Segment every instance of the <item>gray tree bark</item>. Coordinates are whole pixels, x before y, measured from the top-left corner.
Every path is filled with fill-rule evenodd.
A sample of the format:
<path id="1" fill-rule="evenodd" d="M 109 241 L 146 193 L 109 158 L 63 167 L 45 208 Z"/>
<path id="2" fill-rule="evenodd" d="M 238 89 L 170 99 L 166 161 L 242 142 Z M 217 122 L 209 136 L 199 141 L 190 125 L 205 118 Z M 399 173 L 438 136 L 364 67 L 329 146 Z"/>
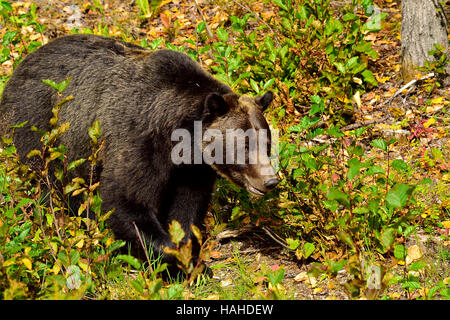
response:
<path id="1" fill-rule="evenodd" d="M 411 81 L 418 72 L 416 68 L 424 66 L 426 60 L 430 60 L 434 58 L 427 53 L 434 48 L 433 44 L 438 43 L 444 46 L 448 55 L 448 29 L 447 20 L 444 9 L 441 4 L 442 0 L 402 0 L 402 20 L 401 37 L 402 77 L 405 82 Z M 447 74 L 449 74 L 450 68 L 447 68 Z"/>

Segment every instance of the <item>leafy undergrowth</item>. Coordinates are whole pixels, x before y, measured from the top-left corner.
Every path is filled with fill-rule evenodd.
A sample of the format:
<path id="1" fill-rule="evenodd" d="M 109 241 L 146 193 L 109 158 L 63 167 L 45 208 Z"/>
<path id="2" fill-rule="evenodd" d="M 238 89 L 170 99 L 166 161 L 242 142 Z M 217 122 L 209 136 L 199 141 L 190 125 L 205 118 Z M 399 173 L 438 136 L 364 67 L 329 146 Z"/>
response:
<path id="1" fill-rule="evenodd" d="M 55 37 L 71 33 L 91 33 L 120 38 L 152 49 L 163 48 L 184 51 L 236 91 L 256 95 L 270 89 L 275 93 L 275 101 L 266 115 L 279 141 L 276 160 L 282 181 L 275 191 L 261 198 L 251 198 L 248 193 L 220 179 L 206 222 L 208 233 L 206 237 L 193 230 L 203 245 L 202 257 L 215 273 L 212 280 L 199 275 L 204 267 L 189 260 L 191 244 L 178 246 L 174 252 L 186 277 L 182 279 L 163 280 L 164 267 L 155 256 L 140 261 L 125 251 L 126 243 L 114 238 L 104 221 L 110 213 L 102 213 L 97 182 L 76 178 L 68 183 L 64 176 L 85 161 L 95 164 L 102 124 L 94 123 L 89 133 L 92 139 L 92 155 L 67 164 L 64 146 L 56 145 L 56 139 L 71 124 L 57 124 L 59 108 L 64 108 L 64 98 L 54 109 L 53 132 L 42 133 L 42 147 L 28 156 L 39 157 L 44 169 L 33 172 L 19 162 L 10 138 L 2 138 L 0 167 L 0 292 L 4 299 L 70 298 L 101 299 L 356 299 L 440 299 L 449 297 L 449 276 L 448 119 L 446 115 L 450 91 L 442 87 L 443 66 L 448 63 L 439 46 L 432 53 L 438 60 L 427 65 L 422 72 L 434 72 L 437 77 L 421 80 L 403 92 L 396 92 L 402 85 L 399 78 L 400 8 L 396 1 L 354 1 L 348 3 L 329 1 L 198 1 L 199 7 L 192 1 L 137 1 L 74 1 L 72 5 L 50 0 L 39 3 L 1 1 L 1 88 L 14 69 L 26 55 Z M 78 195 L 84 199 L 79 215 L 67 216 L 67 201 Z M 170 227 L 174 242 L 184 237 L 178 225 L 174 222 Z M 65 83 L 46 82 L 62 94 Z M 48 169 L 54 163 L 56 182 L 52 183 Z"/>

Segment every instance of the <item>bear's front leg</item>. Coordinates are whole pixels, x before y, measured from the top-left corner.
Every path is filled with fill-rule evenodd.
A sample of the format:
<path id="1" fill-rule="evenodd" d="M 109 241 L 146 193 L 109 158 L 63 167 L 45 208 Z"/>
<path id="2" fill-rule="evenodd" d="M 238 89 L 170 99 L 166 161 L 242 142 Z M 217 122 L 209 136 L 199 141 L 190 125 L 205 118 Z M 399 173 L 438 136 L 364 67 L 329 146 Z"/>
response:
<path id="1" fill-rule="evenodd" d="M 179 167 L 174 170 L 170 178 L 167 190 L 163 202 L 160 213 L 161 217 L 165 217 L 165 221 L 161 221 L 167 231 L 170 224 L 174 220 L 178 221 L 181 225 L 185 233 L 183 243 L 187 243 L 191 239 L 193 247 L 193 258 L 197 259 L 200 247 L 198 241 L 193 234 L 191 228 L 191 224 L 202 229 L 204 219 L 207 211 L 216 177 L 215 173 L 209 166 L 199 165 L 187 167 Z"/>
<path id="2" fill-rule="evenodd" d="M 125 240 L 132 244 L 132 252 L 141 258 L 145 258 L 143 245 L 147 251 L 152 250 L 154 259 L 162 255 L 164 246 L 172 247 L 173 244 L 168 233 L 163 227 L 156 217 L 155 213 L 147 208 L 128 202 L 114 202 L 109 205 L 107 201 L 102 204 L 108 207 L 114 208 L 114 211 L 108 220 L 108 223 L 117 238 Z M 141 237 L 143 244 L 141 242 L 139 236 Z"/>

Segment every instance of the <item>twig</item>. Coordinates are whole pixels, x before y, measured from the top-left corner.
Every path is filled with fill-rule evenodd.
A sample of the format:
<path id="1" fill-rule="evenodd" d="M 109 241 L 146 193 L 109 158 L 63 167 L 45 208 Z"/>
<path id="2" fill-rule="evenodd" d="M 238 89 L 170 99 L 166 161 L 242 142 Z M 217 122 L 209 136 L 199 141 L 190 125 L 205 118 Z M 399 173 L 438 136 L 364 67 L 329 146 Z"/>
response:
<path id="1" fill-rule="evenodd" d="M 140 233 L 139 230 L 134 221 L 132 221 L 132 225 L 133 224 L 136 231 L 136 233 L 139 239 L 139 241 L 143 249 L 147 260 L 149 264 L 149 266 L 151 273 L 153 273 L 153 269 L 151 265 L 151 263 L 144 244 Z"/>
<path id="2" fill-rule="evenodd" d="M 382 106 L 389 103 L 402 92 L 403 92 L 403 90 L 407 89 L 416 83 L 416 82 L 431 78 L 435 76 L 436 75 L 432 72 L 418 79 L 416 79 L 412 80 L 395 92 L 394 95 L 381 104 L 381 106 Z"/>
<path id="3" fill-rule="evenodd" d="M 289 249 L 290 250 L 291 250 L 285 243 L 275 237 L 272 233 L 267 227 L 263 226 L 262 229 L 264 231 L 275 241 L 279 244 L 285 248 Z"/>
<path id="4" fill-rule="evenodd" d="M 211 40 L 213 37 L 213 35 L 208 25 L 205 17 L 203 13 L 200 8 L 197 0 L 194 0 L 196 8 L 202 19 L 205 23 L 205 25 L 208 35 L 208 36 Z"/>

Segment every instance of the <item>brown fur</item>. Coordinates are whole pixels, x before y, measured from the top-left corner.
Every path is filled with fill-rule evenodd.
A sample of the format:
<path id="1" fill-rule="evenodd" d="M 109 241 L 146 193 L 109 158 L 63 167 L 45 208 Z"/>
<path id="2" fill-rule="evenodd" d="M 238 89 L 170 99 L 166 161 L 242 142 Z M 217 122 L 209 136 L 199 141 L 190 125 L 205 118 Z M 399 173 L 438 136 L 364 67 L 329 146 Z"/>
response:
<path id="1" fill-rule="evenodd" d="M 192 131 L 194 121 L 203 121 L 205 127 L 233 128 L 268 127 L 261 112 L 271 102 L 271 94 L 255 100 L 232 93 L 229 87 L 215 79 L 185 54 L 167 50 L 151 52 L 134 45 L 103 37 L 90 35 L 71 35 L 53 41 L 30 54 L 17 68 L 5 88 L 0 105 L 0 113 L 13 112 L 10 125 L 28 121 L 28 125 L 15 131 L 14 141 L 22 160 L 27 162 L 26 153 L 40 146 L 40 137 L 29 129 L 31 124 L 43 130 L 50 130 L 51 109 L 57 102 L 56 92 L 40 81 L 47 78 L 57 82 L 72 78 L 63 96 L 73 95 L 74 99 L 64 104 L 60 112 L 60 122 L 70 122 L 70 128 L 61 138 L 60 142 L 68 147 L 69 161 L 88 157 L 91 151 L 88 129 L 94 120 L 99 119 L 102 129 L 102 134 L 106 141 L 103 152 L 103 162 L 96 168 L 100 181 L 100 194 L 103 200 L 102 209 L 107 210 L 116 209 L 108 221 L 116 236 L 140 247 L 133 223 L 140 229 L 147 244 L 151 243 L 154 250 L 159 253 L 162 246 L 172 246 L 167 224 L 178 219 L 186 233 L 185 241 L 193 237 L 190 227 L 191 223 L 200 227 L 208 206 L 216 176 L 215 170 L 206 164 L 196 165 L 174 165 L 169 158 L 173 144 L 170 139 L 173 129 L 182 128 Z M 246 174 L 251 174 L 251 167 L 225 166 L 216 169 L 236 183 L 245 187 Z M 78 173 L 87 180 L 90 167 L 86 163 Z M 257 121 L 252 125 L 252 117 Z"/>

